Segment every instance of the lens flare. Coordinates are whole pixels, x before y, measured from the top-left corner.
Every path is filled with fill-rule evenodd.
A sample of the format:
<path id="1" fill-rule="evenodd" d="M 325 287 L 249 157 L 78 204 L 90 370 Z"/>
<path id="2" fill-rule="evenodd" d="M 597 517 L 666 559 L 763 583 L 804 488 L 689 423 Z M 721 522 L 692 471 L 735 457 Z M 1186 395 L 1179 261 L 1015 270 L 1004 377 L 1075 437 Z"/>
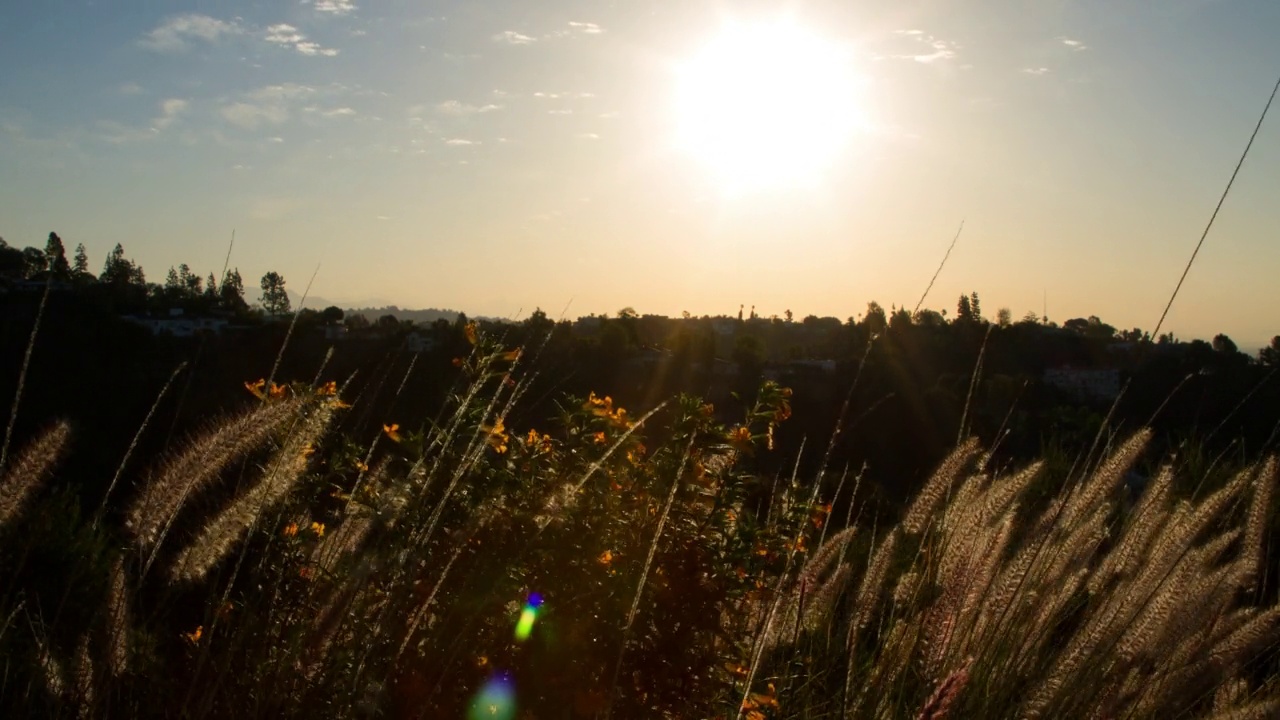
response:
<path id="1" fill-rule="evenodd" d="M 516 709 L 514 686 L 507 672 L 499 672 L 492 676 L 478 692 L 472 702 L 468 712 L 468 720 L 511 720 L 515 717 Z"/>
<path id="2" fill-rule="evenodd" d="M 515 636 L 518 641 L 523 642 L 529 638 L 543 602 L 541 594 L 536 592 L 530 594 L 526 603 L 521 612 L 515 631 Z"/>

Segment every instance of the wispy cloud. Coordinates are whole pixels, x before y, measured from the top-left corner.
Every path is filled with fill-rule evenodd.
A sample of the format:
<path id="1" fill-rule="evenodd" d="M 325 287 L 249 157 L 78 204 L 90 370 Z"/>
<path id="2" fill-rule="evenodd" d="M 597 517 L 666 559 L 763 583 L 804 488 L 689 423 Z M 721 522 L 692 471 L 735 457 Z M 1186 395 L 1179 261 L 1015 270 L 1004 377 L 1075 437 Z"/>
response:
<path id="1" fill-rule="evenodd" d="M 189 102 L 183 99 L 171 98 L 160 102 L 161 114 L 152 120 L 152 128 L 157 132 L 163 131 L 178 121 L 179 117 L 184 114 L 189 108 Z"/>
<path id="2" fill-rule="evenodd" d="M 120 94 L 128 96 L 134 96 L 144 94 L 145 91 L 142 86 L 135 82 L 127 82 L 118 86 L 117 90 Z"/>
<path id="3" fill-rule="evenodd" d="M 952 41 L 943 40 L 920 30 L 910 29 L 895 31 L 896 35 L 910 39 L 919 44 L 923 44 L 927 49 L 922 48 L 920 52 L 904 53 L 890 55 L 894 59 L 905 59 L 925 64 L 954 59 L 956 55 L 956 51 L 959 45 Z"/>
<path id="4" fill-rule="evenodd" d="M 315 0 L 312 4 L 315 10 L 319 12 L 340 16 L 349 14 L 355 11 L 357 7 L 354 3 L 349 0 Z"/>
<path id="5" fill-rule="evenodd" d="M 197 14 L 185 14 L 168 18 L 148 33 L 139 41 L 139 45 L 147 49 L 159 52 L 178 52 L 188 49 L 193 41 L 201 41 L 212 44 L 225 37 L 240 34 L 244 31 L 242 26 L 236 21 L 227 22 L 207 15 Z"/>
<path id="6" fill-rule="evenodd" d="M 480 142 L 459 138 L 452 138 L 444 141 L 444 144 L 450 146 L 465 146 L 478 145 Z"/>
<path id="7" fill-rule="evenodd" d="M 352 108 L 344 106 L 327 110 L 319 111 L 322 116 L 330 118 L 339 117 L 347 117 L 354 116 L 358 113 Z"/>
<path id="8" fill-rule="evenodd" d="M 1022 69 L 1023 73 L 1034 76 L 1041 76 L 1051 72 L 1049 68 L 1045 67 L 1036 67 L 1034 68 L 1026 68 Z"/>
<path id="9" fill-rule="evenodd" d="M 532 97 L 546 99 L 588 99 L 596 97 L 593 93 L 587 92 L 558 92 L 535 92 Z"/>
<path id="10" fill-rule="evenodd" d="M 309 56 L 314 56 L 318 55 L 330 57 L 338 55 L 337 49 L 323 47 L 317 43 L 309 40 L 297 27 L 288 24 L 282 23 L 269 26 L 264 39 L 269 43 L 294 49 L 301 54 Z"/>
<path id="11" fill-rule="evenodd" d="M 223 106 L 220 110 L 220 114 L 226 121 L 243 129 L 254 129 L 263 125 L 279 125 L 287 121 L 291 115 L 291 108 L 305 100 L 315 97 L 319 91 L 314 87 L 293 83 L 264 86 L 247 93 L 242 100 Z"/>
<path id="12" fill-rule="evenodd" d="M 1089 46 L 1079 40 L 1073 39 L 1066 37 L 1060 37 L 1059 40 L 1063 45 L 1076 51 L 1083 51 L 1089 49 Z"/>
<path id="13" fill-rule="evenodd" d="M 435 111 L 439 114 L 443 115 L 460 117 L 497 111 L 503 109 L 503 106 L 495 104 L 488 104 L 480 106 L 472 105 L 455 100 L 450 100 L 439 103 L 435 107 Z"/>
<path id="14" fill-rule="evenodd" d="M 525 45 L 534 43 L 536 40 L 532 37 L 513 30 L 508 30 L 492 35 L 492 41 L 515 45 Z"/>
<path id="15" fill-rule="evenodd" d="M 567 23 L 572 30 L 586 34 L 600 34 L 605 31 L 596 23 L 584 22 L 571 22 Z"/>

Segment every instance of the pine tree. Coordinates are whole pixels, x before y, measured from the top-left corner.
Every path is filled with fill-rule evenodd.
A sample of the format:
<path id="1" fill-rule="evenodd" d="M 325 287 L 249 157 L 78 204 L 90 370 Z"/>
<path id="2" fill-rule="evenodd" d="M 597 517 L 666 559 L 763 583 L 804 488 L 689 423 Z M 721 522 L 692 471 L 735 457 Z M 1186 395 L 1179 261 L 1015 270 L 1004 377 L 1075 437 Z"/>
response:
<path id="1" fill-rule="evenodd" d="M 83 243 L 78 243 L 74 258 L 74 264 L 72 270 L 73 276 L 77 279 L 83 279 L 91 277 L 88 268 L 88 260 L 86 250 Z"/>
<path id="2" fill-rule="evenodd" d="M 49 232 L 45 253 L 47 264 L 47 268 L 52 274 L 54 279 L 65 281 L 71 279 L 71 269 L 66 257 L 65 248 L 59 236 L 53 232 Z"/>
<path id="3" fill-rule="evenodd" d="M 970 307 L 972 320 L 976 322 L 981 322 L 983 318 L 981 311 L 979 297 L 976 291 L 970 294 Z"/>
<path id="4" fill-rule="evenodd" d="M 956 318 L 956 323 L 970 323 L 974 321 L 974 314 L 971 302 L 969 296 L 961 295 L 958 302 Z"/>
<path id="5" fill-rule="evenodd" d="M 243 281 L 237 268 L 227 271 L 218 292 L 221 303 L 226 309 L 238 312 L 247 309 L 248 305 L 244 298 L 244 292 Z"/>

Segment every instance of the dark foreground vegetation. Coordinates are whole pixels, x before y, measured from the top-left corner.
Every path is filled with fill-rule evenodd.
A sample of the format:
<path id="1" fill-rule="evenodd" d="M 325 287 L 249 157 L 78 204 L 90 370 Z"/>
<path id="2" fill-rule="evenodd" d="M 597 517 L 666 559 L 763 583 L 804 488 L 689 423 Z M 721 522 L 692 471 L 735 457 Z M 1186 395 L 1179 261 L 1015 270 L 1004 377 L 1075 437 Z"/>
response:
<path id="1" fill-rule="evenodd" d="M 339 309 L 291 314 L 282 278 L 263 278 L 262 311 L 248 306 L 238 275 L 196 286 L 185 269 L 163 287 L 147 287 L 141 271 L 115 252 L 98 278 L 58 258 L 52 236 L 45 254 L 10 272 L 0 304 L 0 385 L 16 409 L 0 466 L 0 712 L 5 717 L 223 717 L 716 718 L 1275 717 L 1277 702 L 1277 557 L 1272 548 L 1279 392 L 1274 351 L 1249 359 L 1222 336 L 1210 345 L 1115 331 L 1096 318 L 1064 322 L 985 320 L 975 295 L 961 299 L 955 317 L 871 308 L 860 318 L 650 318 L 627 311 L 570 325 L 536 313 L 524 322 L 441 320 L 419 327 L 393 317 L 354 322 Z"/>

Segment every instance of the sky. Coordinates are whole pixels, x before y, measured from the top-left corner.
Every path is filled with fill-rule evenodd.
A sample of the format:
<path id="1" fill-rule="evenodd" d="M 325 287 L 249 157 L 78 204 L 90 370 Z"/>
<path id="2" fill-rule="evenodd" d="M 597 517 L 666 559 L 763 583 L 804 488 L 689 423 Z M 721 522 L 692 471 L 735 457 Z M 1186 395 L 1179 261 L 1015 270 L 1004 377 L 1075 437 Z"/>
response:
<path id="1" fill-rule="evenodd" d="M 299 293 L 315 273 L 311 294 L 342 304 L 457 308 L 473 314 L 519 318 L 540 307 L 553 317 L 615 312 L 729 314 L 753 305 L 759 314 L 859 316 L 869 301 L 914 308 L 962 222 L 964 229 L 924 306 L 953 311 L 959 294 L 978 291 L 985 314 L 1043 312 L 1056 322 L 1095 314 L 1116 327 L 1153 329 L 1250 135 L 1280 70 L 1280 4 L 1271 0 L 897 0 L 778 2 L 492 0 L 461 3 L 362 0 L 182 1 L 0 3 L 0 234 L 12 246 L 38 245 L 55 230 L 69 247 L 85 243 L 95 272 L 116 242 L 158 282 L 170 266 L 185 262 L 204 275 L 222 268 L 234 229 L 232 258 L 256 296 L 256 278 L 274 269 Z M 1164 327 L 1185 339 L 1225 332 L 1246 348 L 1280 333 L 1280 114 L 1266 123 Z"/>

